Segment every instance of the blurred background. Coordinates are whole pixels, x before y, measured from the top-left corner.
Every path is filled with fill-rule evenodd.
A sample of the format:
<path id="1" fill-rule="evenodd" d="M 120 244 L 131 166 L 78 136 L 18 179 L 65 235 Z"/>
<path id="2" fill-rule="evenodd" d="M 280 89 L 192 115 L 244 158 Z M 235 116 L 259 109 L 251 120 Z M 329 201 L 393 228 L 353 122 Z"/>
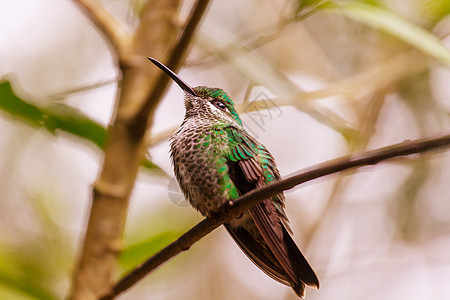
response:
<path id="1" fill-rule="evenodd" d="M 340 156 L 422 137 L 436 137 L 450 132 L 450 54 L 450 2 L 446 0 L 298 1 L 233 1 L 212 1 L 180 74 L 189 84 L 220 87 L 227 91 L 239 108 L 246 128 L 273 153 L 283 176 L 306 167 Z M 71 1 L 1 0 L 0 6 L 0 162 L 0 299 L 62 299 L 67 291 L 86 222 L 91 190 L 101 162 L 105 130 L 112 113 L 119 75 L 110 50 L 101 35 Z M 408 157 L 323 178 L 286 192 L 288 214 L 295 234 L 294 238 L 319 276 L 321 290 L 307 289 L 307 299 L 450 299 L 450 188 L 450 153 L 442 151 L 424 155 Z M 121 257 L 117 277 L 165 246 L 201 220 L 201 216 L 184 201 L 174 181 L 168 153 L 168 137 L 183 120 L 182 90 L 173 85 L 160 104 L 152 128 L 152 145 L 148 152 L 149 163 L 141 170 L 132 196 L 125 236 L 125 250 Z M 223 229 L 219 228 L 185 252 L 162 266 L 119 298 L 128 299 L 297 299 L 291 290 L 269 278 L 249 261 Z M 104 0 L 103 4 L 119 19 L 132 28 L 138 24 L 140 10 L 145 0 Z M 178 17 L 183 21 L 193 1 L 184 1 Z"/>

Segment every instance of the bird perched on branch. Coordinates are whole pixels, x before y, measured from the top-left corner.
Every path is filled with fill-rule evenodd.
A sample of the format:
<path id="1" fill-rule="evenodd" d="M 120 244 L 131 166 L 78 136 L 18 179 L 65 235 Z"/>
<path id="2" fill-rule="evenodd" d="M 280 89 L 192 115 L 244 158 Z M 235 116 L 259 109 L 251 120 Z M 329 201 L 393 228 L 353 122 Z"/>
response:
<path id="1" fill-rule="evenodd" d="M 171 138 L 171 156 L 176 177 L 186 199 L 203 215 L 208 217 L 223 205 L 250 191 L 280 178 L 274 159 L 267 149 L 246 131 L 231 99 L 222 89 L 201 86 L 192 88 L 168 68 L 158 61 L 149 57 L 149 60 L 171 77 L 185 92 L 184 100 L 186 111 L 184 119 L 180 127 Z M 291 237 L 287 217 L 284 210 L 284 195 L 280 193 L 247 210 L 241 216 L 223 225 L 244 253 L 262 270 L 273 279 L 291 287 L 299 297 L 305 297 L 305 284 L 319 289 L 318 278 Z"/>

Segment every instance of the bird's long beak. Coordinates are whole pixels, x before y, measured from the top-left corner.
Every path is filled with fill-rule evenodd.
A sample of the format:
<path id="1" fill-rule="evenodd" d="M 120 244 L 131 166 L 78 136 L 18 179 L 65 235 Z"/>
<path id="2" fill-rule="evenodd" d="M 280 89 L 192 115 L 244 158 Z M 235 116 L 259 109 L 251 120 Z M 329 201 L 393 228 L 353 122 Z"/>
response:
<path id="1" fill-rule="evenodd" d="M 185 92 L 189 93 L 194 96 L 198 96 L 197 95 L 191 86 L 189 85 L 184 81 L 176 74 L 171 70 L 163 64 L 157 60 L 151 57 L 147 57 L 149 60 L 162 70 L 174 80 Z"/>

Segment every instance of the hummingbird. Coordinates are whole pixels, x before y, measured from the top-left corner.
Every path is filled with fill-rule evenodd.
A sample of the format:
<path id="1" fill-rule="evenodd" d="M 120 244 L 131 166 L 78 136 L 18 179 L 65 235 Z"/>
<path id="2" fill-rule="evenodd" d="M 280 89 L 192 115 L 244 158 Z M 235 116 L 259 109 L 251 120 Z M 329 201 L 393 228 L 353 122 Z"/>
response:
<path id="1" fill-rule="evenodd" d="M 176 178 L 185 197 L 203 216 L 209 217 L 223 205 L 254 189 L 281 178 L 274 159 L 268 150 L 245 130 L 231 98 L 222 89 L 200 86 L 193 88 L 167 67 L 155 59 L 148 56 L 148 59 L 173 79 L 184 92 L 185 116 L 180 127 L 171 137 L 170 152 Z M 299 297 L 305 298 L 305 284 L 319 289 L 319 282 L 315 273 L 293 240 L 284 207 L 285 198 L 282 192 L 249 209 L 236 218 L 223 225 L 240 248 L 252 262 L 273 279 L 292 288 Z"/>

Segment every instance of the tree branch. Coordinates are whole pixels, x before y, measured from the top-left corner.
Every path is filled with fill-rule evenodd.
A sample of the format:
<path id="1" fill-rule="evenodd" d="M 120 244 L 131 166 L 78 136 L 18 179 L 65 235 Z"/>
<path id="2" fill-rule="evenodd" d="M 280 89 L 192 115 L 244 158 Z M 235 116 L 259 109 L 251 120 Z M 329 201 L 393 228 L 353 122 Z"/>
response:
<path id="1" fill-rule="evenodd" d="M 254 190 L 223 206 L 213 217 L 205 219 L 188 231 L 175 241 L 157 253 L 117 282 L 113 287 L 109 293 L 101 298 L 102 300 L 111 299 L 132 286 L 146 275 L 162 264 L 181 252 L 187 250 L 196 242 L 224 223 L 234 218 L 240 214 L 263 200 L 308 181 L 348 169 L 370 165 L 374 165 L 385 160 L 397 157 L 421 153 L 440 148 L 446 148 L 450 146 L 450 135 L 446 135 L 439 138 L 408 141 L 398 144 L 370 151 L 357 155 L 352 155 L 336 159 L 314 166 L 305 169 L 284 179 Z"/>
<path id="2" fill-rule="evenodd" d="M 126 220 L 129 199 L 139 167 L 148 146 L 146 136 L 149 126 L 152 122 L 154 113 L 162 94 L 157 92 L 166 88 L 158 83 L 161 74 L 148 66 L 147 56 L 157 57 L 165 61 L 169 53 L 184 53 L 194 31 L 205 9 L 195 15 L 193 23 L 186 25 L 184 39 L 176 41 L 179 31 L 177 16 L 180 0 L 148 0 L 143 11 L 141 21 L 135 33 L 126 41 L 122 30 L 115 25 L 119 24 L 94 0 L 76 0 L 87 12 L 97 25 L 111 40 L 118 54 L 118 60 L 122 75 L 121 87 L 118 92 L 115 108 L 107 134 L 104 160 L 97 180 L 93 187 L 93 194 L 88 223 L 79 259 L 75 269 L 71 289 L 68 298 L 72 300 L 95 300 L 110 289 L 111 279 L 121 247 L 123 230 Z M 195 7 L 206 7 L 209 1 L 198 0 Z M 149 95 L 154 95 L 149 103 Z M 181 58 L 176 56 L 177 61 Z"/>
<path id="3" fill-rule="evenodd" d="M 141 64 L 135 65 L 123 64 L 124 56 L 131 57 L 140 57 L 144 62 L 147 55 L 162 56 L 174 44 L 179 29 L 173 21 L 177 13 L 180 0 L 152 0 L 152 8 L 143 16 L 137 31 L 142 32 L 142 27 L 150 28 L 143 42 L 139 34 L 134 34 L 131 42 L 124 53 L 116 48 L 122 79 L 121 86 L 118 92 L 114 111 L 108 128 L 105 145 L 104 157 L 97 180 L 93 185 L 92 199 L 86 231 L 78 260 L 75 267 L 71 288 L 67 299 L 76 300 L 94 300 L 109 290 L 112 276 L 117 265 L 117 257 L 122 249 L 122 235 L 126 220 L 130 196 L 140 164 L 144 156 L 146 149 L 144 138 L 147 128 L 148 120 L 152 118 L 154 112 L 148 111 L 145 119 L 141 123 L 135 122 L 136 114 L 128 114 L 129 108 L 137 105 L 143 101 L 152 90 L 152 86 L 159 73 L 149 71 L 148 65 Z M 95 11 L 93 15 L 105 16 L 105 9 L 95 5 L 90 7 Z M 107 36 L 111 27 L 105 27 Z M 91 4 L 97 2 L 87 1 Z"/>
<path id="4" fill-rule="evenodd" d="M 178 39 L 176 45 L 172 51 L 168 60 L 166 66 L 175 72 L 179 69 L 183 62 L 190 43 L 197 27 L 208 6 L 209 6 L 210 0 L 197 0 L 192 7 L 190 14 L 185 24 L 184 30 Z M 146 100 L 139 112 L 145 112 L 147 106 L 152 106 L 156 99 L 160 98 L 164 93 L 168 86 L 169 78 L 164 72 L 159 72 L 161 73 L 156 83 L 153 91 Z"/>
<path id="5" fill-rule="evenodd" d="M 127 32 L 123 25 L 116 19 L 96 0 L 73 0 L 78 6 L 82 8 L 85 14 L 87 15 L 100 31 L 102 33 L 106 36 L 107 40 L 111 43 L 114 49 L 120 54 L 131 39 L 131 35 Z"/>

